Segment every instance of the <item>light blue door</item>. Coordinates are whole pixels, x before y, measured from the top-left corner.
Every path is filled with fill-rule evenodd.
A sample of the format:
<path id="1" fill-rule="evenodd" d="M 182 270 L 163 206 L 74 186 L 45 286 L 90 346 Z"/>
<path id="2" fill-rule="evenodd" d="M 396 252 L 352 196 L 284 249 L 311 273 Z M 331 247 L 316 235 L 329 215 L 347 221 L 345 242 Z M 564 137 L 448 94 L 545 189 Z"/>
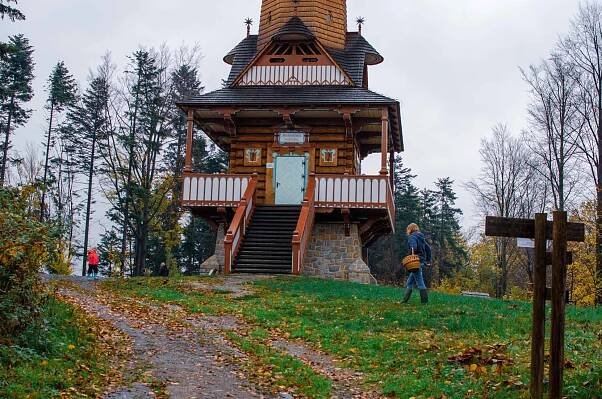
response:
<path id="1" fill-rule="evenodd" d="M 306 158 L 303 156 L 283 156 L 275 158 L 275 203 L 278 205 L 297 205 L 302 203 L 305 189 L 306 173 Z"/>

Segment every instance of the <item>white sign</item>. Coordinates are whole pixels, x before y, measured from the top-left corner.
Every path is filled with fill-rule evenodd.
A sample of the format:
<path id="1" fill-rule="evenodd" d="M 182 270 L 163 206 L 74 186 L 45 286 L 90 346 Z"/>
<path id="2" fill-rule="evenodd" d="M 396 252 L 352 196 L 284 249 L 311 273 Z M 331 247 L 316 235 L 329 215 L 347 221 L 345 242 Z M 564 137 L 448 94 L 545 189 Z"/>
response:
<path id="1" fill-rule="evenodd" d="M 535 243 L 534 239 L 522 238 L 517 238 L 517 247 L 522 248 L 535 248 Z"/>
<path id="2" fill-rule="evenodd" d="M 274 169 L 274 163 L 267 163 L 266 166 L 267 169 Z"/>
<path id="3" fill-rule="evenodd" d="M 304 144 L 306 139 L 306 136 L 304 132 L 296 131 L 289 131 L 287 132 L 283 132 L 279 133 L 279 144 Z"/>
<path id="4" fill-rule="evenodd" d="M 520 248 L 530 248 L 534 249 L 535 247 L 535 241 L 534 239 L 522 238 L 517 238 L 517 247 Z M 547 244 L 547 250 L 550 251 L 552 247 L 552 241 L 548 239 Z"/>

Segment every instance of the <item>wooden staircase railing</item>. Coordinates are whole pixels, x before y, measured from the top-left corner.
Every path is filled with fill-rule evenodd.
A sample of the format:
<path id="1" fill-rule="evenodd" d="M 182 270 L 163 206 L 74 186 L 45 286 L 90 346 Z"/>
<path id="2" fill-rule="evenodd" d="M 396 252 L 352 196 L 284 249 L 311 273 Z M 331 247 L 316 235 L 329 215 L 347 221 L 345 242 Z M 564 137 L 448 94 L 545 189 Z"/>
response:
<path id="1" fill-rule="evenodd" d="M 311 175 L 308 183 L 308 187 L 303 202 L 297 226 L 293 234 L 292 245 L 292 254 L 293 274 L 299 275 L 304 259 L 306 250 L 312 233 L 315 217 L 315 193 L 316 183 L 315 176 Z"/>
<path id="2" fill-rule="evenodd" d="M 224 241 L 225 255 L 225 259 L 224 274 L 230 274 L 233 262 L 239 250 L 245 235 L 246 231 L 256 206 L 257 177 L 253 177 L 250 181 L 237 209 L 231 224 L 228 230 Z"/>

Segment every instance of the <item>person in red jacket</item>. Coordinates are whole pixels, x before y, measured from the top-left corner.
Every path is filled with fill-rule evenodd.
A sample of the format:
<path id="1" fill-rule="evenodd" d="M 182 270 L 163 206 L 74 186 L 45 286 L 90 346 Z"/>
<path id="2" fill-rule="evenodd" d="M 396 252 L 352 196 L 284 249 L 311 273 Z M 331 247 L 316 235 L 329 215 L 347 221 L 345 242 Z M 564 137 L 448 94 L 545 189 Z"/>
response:
<path id="1" fill-rule="evenodd" d="M 96 249 L 94 248 L 89 249 L 87 254 L 88 268 L 88 276 L 92 276 L 95 280 L 97 278 L 98 274 L 98 266 L 100 262 L 100 258 Z"/>

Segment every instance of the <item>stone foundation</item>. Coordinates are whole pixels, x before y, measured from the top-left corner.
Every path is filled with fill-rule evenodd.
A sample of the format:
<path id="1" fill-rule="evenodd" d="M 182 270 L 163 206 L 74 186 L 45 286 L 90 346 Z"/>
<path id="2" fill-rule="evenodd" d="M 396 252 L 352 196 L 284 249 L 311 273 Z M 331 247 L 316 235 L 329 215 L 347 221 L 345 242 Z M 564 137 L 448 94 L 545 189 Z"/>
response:
<path id="1" fill-rule="evenodd" d="M 357 225 L 351 225 L 350 236 L 345 236 L 345 226 L 341 224 L 316 224 L 306 253 L 302 273 L 304 275 L 369 284 L 376 284 L 376 279 L 370 274 L 370 270 L 362 258 L 362 248 Z"/>
<path id="2" fill-rule="evenodd" d="M 225 227 L 222 223 L 218 228 L 217 233 L 215 251 L 214 255 L 207 259 L 201 266 L 201 271 L 208 272 L 213 269 L 217 270 L 219 274 L 223 273 L 224 268 L 225 256 L 224 240 L 225 238 Z"/>

